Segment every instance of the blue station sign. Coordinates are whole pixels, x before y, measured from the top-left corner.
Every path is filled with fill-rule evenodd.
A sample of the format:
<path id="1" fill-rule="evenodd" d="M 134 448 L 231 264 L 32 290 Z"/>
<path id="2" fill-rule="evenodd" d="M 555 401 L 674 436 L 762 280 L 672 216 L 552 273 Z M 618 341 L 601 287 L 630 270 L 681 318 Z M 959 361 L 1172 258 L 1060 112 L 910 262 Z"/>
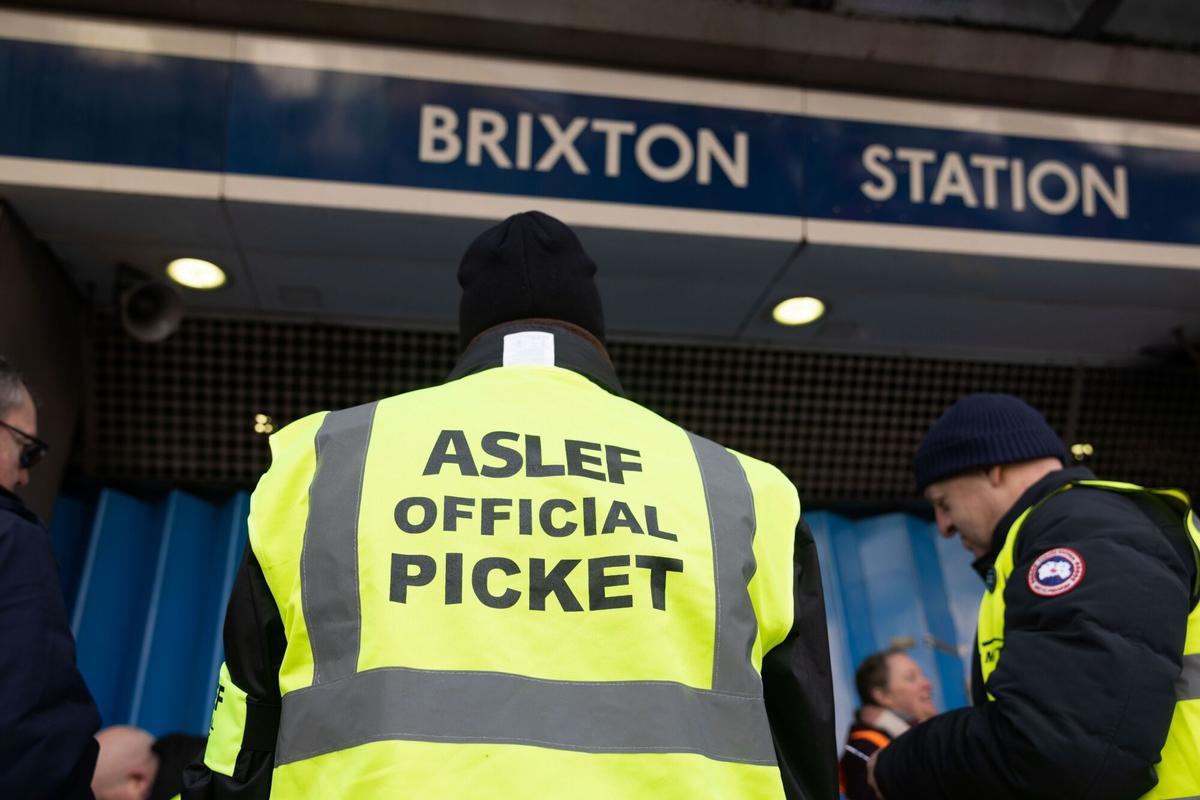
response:
<path id="1" fill-rule="evenodd" d="M 488 216 L 491 198 L 543 198 L 574 204 L 576 222 L 672 229 L 766 238 L 873 236 L 872 230 L 928 230 L 932 239 L 954 230 L 1048 238 L 1044 256 L 1063 257 L 1062 237 L 1171 246 L 1140 251 L 1142 261 L 1170 266 L 1200 266 L 1190 248 L 1200 243 L 1200 130 L 841 95 L 380 48 L 357 47 L 233 34 L 196 33 L 199 38 L 105 36 L 112 25 L 39 26 L 37 15 L 1 12 L 10 18 L 0 34 L 0 183 L 38 182 L 38 162 L 61 165 L 90 164 L 137 170 L 146 191 L 172 193 L 170 176 L 183 172 L 223 177 L 214 191 L 242 199 Z M 979 246 L 1003 248 L 1004 240 L 992 237 Z"/>

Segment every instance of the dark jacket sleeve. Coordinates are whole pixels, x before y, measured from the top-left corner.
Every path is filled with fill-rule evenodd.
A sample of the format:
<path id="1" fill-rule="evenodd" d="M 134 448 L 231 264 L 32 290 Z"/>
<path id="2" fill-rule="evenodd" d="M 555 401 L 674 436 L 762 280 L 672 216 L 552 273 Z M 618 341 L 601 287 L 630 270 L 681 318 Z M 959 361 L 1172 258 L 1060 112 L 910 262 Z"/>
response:
<path id="1" fill-rule="evenodd" d="M 100 724 L 99 713 L 76 665 L 74 645 L 48 535 L 40 525 L 9 510 L 0 511 L 0 798 L 92 798 L 90 783 L 98 751 L 94 735 Z"/>
<path id="2" fill-rule="evenodd" d="M 1093 489 L 1074 489 L 1051 498 L 1030 516 L 1018 540 L 1015 568 L 1006 588 L 1005 648 L 985 688 L 996 701 L 935 717 L 896 740 L 880 754 L 875 774 L 886 800 L 913 798 L 1084 798 L 1122 800 L 1139 797 L 1155 784 L 1153 766 L 1164 742 L 1174 708 L 1173 683 L 1180 670 L 1194 566 L 1135 502 L 1125 496 Z M 1052 598 L 1032 592 L 1027 575 L 1038 556 L 1058 547 L 1072 548 L 1084 562 L 1083 578 L 1072 590 Z"/>
<path id="3" fill-rule="evenodd" d="M 836 736 L 827 624 L 816 546 L 805 521 L 798 525 L 794 559 L 794 620 L 792 629 L 784 640 L 764 656 L 762 668 L 766 706 L 786 794 L 789 800 L 832 800 L 838 795 Z"/>
<path id="4" fill-rule="evenodd" d="M 270 794 L 280 707 L 278 675 L 286 644 L 281 617 L 261 569 L 248 545 L 231 594 L 224 627 L 224 642 L 228 675 L 233 687 L 220 686 L 214 708 L 213 725 L 205 753 L 185 770 L 183 798 L 187 800 L 217 800 L 221 798 L 266 799 Z M 228 739 L 230 731 L 215 731 L 224 718 L 215 711 L 219 703 L 240 702 L 243 694 L 246 707 L 244 729 L 232 732 L 238 741 L 235 764 L 229 775 L 212 765 L 217 759 L 208 751 Z"/>
<path id="5" fill-rule="evenodd" d="M 867 778 L 867 762 L 864 757 L 868 758 L 881 749 L 879 745 L 869 739 L 854 739 L 848 741 L 839 764 L 843 796 L 848 800 L 878 800 L 874 790 L 870 788 Z M 851 748 L 858 752 L 851 752 Z"/>

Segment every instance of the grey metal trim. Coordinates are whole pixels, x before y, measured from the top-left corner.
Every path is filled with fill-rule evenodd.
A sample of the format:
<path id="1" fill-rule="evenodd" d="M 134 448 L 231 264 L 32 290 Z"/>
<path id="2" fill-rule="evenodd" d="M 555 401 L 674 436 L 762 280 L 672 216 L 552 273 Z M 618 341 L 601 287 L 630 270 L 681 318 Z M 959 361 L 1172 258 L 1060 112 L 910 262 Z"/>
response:
<path id="1" fill-rule="evenodd" d="M 762 697 L 761 679 L 753 667 L 750 656 L 757 633 L 757 619 L 748 591 L 748 585 L 756 570 L 752 547 L 756 526 L 753 497 L 745 472 L 737 458 L 723 446 L 688 432 L 699 465 L 710 520 L 716 599 L 716 624 L 712 686 L 713 690 Z"/>
<path id="2" fill-rule="evenodd" d="M 394 667 L 364 671 L 339 681 L 302 688 L 284 695 L 275 764 L 282 765 L 375 741 L 392 740 L 514 744 L 597 753 L 696 753 L 716 760 L 772 766 L 776 763 L 770 728 L 760 699 L 690 688 L 679 683 L 646 681 L 612 682 L 551 681 L 497 672 L 436 671 Z"/>
<path id="3" fill-rule="evenodd" d="M 314 662 L 313 683 L 317 684 L 334 682 L 356 672 L 361 638 L 361 616 L 358 581 L 357 530 L 366 455 L 377 402 L 327 414 L 316 436 L 316 469 L 309 492 L 309 508 L 300 563 L 302 604 Z M 308 580 L 309 571 L 320 575 L 319 580 Z"/>
<path id="4" fill-rule="evenodd" d="M 1183 656 L 1183 669 L 1175 683 L 1176 700 L 1179 702 L 1200 699 L 1200 653 Z"/>

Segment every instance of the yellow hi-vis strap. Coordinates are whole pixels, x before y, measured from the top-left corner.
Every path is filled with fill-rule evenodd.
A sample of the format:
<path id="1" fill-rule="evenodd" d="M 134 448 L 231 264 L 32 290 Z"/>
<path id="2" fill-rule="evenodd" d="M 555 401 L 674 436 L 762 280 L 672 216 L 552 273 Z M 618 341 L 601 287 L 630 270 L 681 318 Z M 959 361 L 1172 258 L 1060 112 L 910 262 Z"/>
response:
<path id="1" fill-rule="evenodd" d="M 218 686 L 214 703 L 209 735 L 204 754 L 204 764 L 214 772 L 233 777 L 237 757 L 242 745 L 246 722 L 247 695 L 232 682 L 227 666 L 223 663 L 220 669 Z"/>
<path id="2" fill-rule="evenodd" d="M 1200 796 L 1200 606 L 1189 615 L 1187 641 L 1181 674 L 1176 682 L 1176 703 L 1167 740 L 1161 753 L 1160 761 L 1156 768 L 1160 783 L 1141 800 L 1197 800 Z"/>
<path id="3" fill-rule="evenodd" d="M 1005 543 L 993 566 L 987 591 L 981 602 L 977 630 L 977 645 L 984 687 L 997 664 L 1004 645 L 1004 617 L 1006 609 L 1003 599 L 1008 579 L 1014 569 L 1015 545 L 1017 535 L 1029 515 L 1038 507 L 1040 503 L 1025 510 L 1014 522 L 1007 533 Z M 988 700 L 995 701 L 994 697 L 988 692 Z"/>
<path id="4" fill-rule="evenodd" d="M 749 655 L 757 633 L 757 618 L 746 586 L 756 570 L 753 551 L 755 516 L 752 490 L 740 461 L 724 447 L 689 433 L 700 471 L 710 523 L 717 600 L 712 690 L 666 681 L 556 681 L 500 672 L 435 670 L 395 667 L 356 671 L 362 632 L 357 567 L 354 557 L 363 472 L 376 403 L 327 415 L 316 437 L 317 459 L 301 563 L 321 565 L 310 580 L 302 568 L 301 591 L 314 662 L 314 684 L 284 694 L 275 764 L 284 765 L 372 741 L 401 740 L 517 744 L 594 753 L 691 752 L 721 761 L 775 766 L 776 755 L 763 700 L 761 679 Z"/>

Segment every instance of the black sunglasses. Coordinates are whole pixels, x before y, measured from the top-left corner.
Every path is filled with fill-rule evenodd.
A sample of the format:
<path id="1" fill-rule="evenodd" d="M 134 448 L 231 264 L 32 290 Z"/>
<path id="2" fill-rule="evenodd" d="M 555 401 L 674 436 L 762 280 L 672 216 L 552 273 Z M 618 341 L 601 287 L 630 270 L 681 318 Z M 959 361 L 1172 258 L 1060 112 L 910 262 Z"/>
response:
<path id="1" fill-rule="evenodd" d="M 50 449 L 48 443 L 5 422 L 0 419 L 0 426 L 7 429 L 25 440 L 21 448 L 19 459 L 20 466 L 25 469 L 31 469 L 39 463 Z"/>

